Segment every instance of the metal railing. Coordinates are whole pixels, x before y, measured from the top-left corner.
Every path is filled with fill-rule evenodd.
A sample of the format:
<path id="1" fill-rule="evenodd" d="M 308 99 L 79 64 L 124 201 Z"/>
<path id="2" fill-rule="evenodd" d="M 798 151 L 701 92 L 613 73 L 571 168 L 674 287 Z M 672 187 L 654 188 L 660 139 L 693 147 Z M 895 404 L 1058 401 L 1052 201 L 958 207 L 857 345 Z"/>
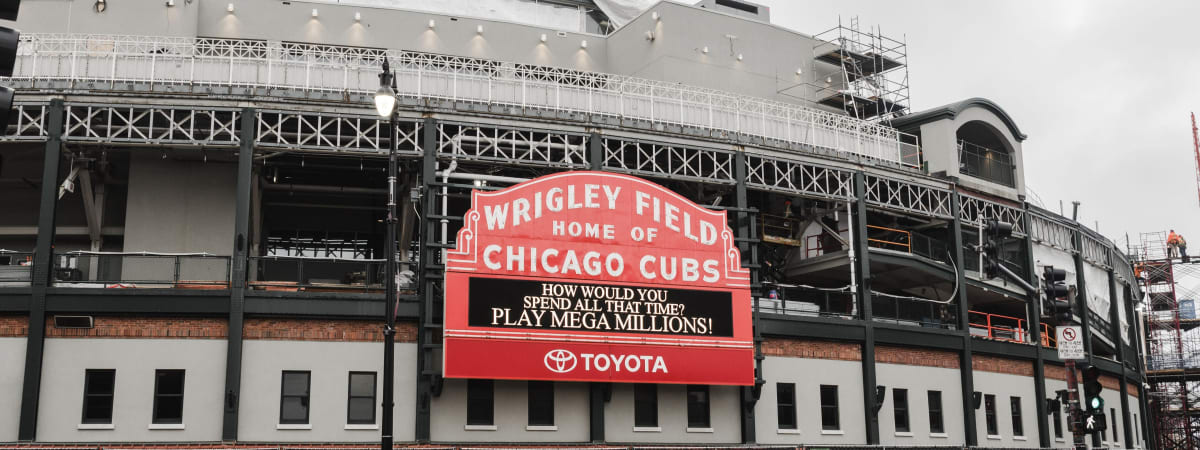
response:
<path id="1" fill-rule="evenodd" d="M 218 289 L 227 289 L 229 284 L 231 257 L 199 253 L 165 253 L 95 252 L 76 251 L 54 254 L 52 277 L 54 286 L 67 287 L 137 288 Z"/>
<path id="2" fill-rule="evenodd" d="M 381 259 L 347 259 L 283 256 L 249 257 L 251 279 L 248 283 L 249 287 L 256 290 L 295 292 L 299 291 L 316 292 L 355 292 L 384 293 L 384 269 L 385 261 Z"/>
<path id="3" fill-rule="evenodd" d="M 592 114 L 730 132 L 858 155 L 920 168 L 917 138 L 877 123 L 791 104 L 692 86 L 633 77 L 416 52 L 246 40 L 109 35 L 29 33 L 22 35 L 13 79 L 31 81 L 35 86 L 44 80 L 99 84 L 99 88 L 115 89 L 123 83 L 294 89 L 368 95 L 378 88 L 379 60 L 386 55 L 396 71 L 398 94 L 405 97 L 475 102 L 514 107 Z"/>
<path id="4" fill-rule="evenodd" d="M 978 311 L 969 311 L 970 330 L 972 335 L 988 339 L 1027 344 L 1031 344 L 1030 334 L 1027 330 L 1028 324 L 1025 319 L 997 314 L 986 313 Z M 1051 348 L 1056 348 L 1057 343 L 1054 334 L 1054 329 L 1043 322 L 1041 327 L 1040 339 L 1044 347 Z"/>
<path id="5" fill-rule="evenodd" d="M 993 182 L 1010 187 L 1015 187 L 1015 168 L 1010 155 L 1006 152 L 988 148 L 960 139 L 958 143 L 960 170 L 963 174 Z"/>
<path id="6" fill-rule="evenodd" d="M 904 230 L 880 226 L 871 225 L 867 225 L 867 236 L 868 246 L 911 253 L 912 251 L 912 243 L 911 232 Z"/>
<path id="7" fill-rule="evenodd" d="M 874 321 L 929 328 L 956 329 L 956 321 L 958 305 L 954 303 L 942 303 L 890 295 L 877 292 L 873 292 L 871 297 L 872 301 L 872 313 Z"/>
<path id="8" fill-rule="evenodd" d="M 833 289 L 822 289 L 802 286 L 782 285 L 763 285 L 766 296 L 756 299 L 758 312 L 799 316 L 856 318 L 858 313 L 854 293 Z"/>
<path id="9" fill-rule="evenodd" d="M 0 287 L 17 285 L 26 286 L 31 282 L 31 274 L 33 266 L 33 252 L 23 252 L 0 249 Z"/>

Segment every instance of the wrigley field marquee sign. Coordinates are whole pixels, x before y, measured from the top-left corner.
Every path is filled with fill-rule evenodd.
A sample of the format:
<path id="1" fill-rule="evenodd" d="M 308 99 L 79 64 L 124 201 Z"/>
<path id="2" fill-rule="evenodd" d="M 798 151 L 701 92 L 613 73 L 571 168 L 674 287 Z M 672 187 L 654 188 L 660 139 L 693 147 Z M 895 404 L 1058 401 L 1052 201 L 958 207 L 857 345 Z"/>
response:
<path id="1" fill-rule="evenodd" d="M 710 211 L 659 185 L 631 176 L 598 172 L 568 172 L 546 176 L 495 192 L 474 191 L 464 227 L 457 234 L 457 248 L 447 254 L 445 286 L 444 376 L 458 378 L 750 385 L 755 381 L 748 270 L 744 269 L 724 212 Z"/>

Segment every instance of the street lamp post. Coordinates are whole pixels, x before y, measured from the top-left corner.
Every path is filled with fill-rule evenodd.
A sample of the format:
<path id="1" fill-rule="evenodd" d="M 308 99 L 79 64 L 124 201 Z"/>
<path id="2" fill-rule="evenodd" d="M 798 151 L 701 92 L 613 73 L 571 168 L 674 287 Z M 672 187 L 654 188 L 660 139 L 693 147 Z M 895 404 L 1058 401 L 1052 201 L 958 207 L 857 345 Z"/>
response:
<path id="1" fill-rule="evenodd" d="M 385 266 L 385 306 L 386 324 L 383 331 L 384 347 L 383 390 L 381 438 L 381 450 L 389 450 L 393 449 L 394 372 L 394 345 L 396 306 L 398 302 L 397 285 L 396 230 L 397 225 L 396 206 L 396 188 L 397 172 L 395 110 L 396 99 L 394 75 L 385 57 L 380 76 L 380 87 L 375 95 L 374 100 L 377 111 L 381 117 L 386 117 L 389 137 L 388 160 L 388 193 L 385 248 L 386 261 Z"/>

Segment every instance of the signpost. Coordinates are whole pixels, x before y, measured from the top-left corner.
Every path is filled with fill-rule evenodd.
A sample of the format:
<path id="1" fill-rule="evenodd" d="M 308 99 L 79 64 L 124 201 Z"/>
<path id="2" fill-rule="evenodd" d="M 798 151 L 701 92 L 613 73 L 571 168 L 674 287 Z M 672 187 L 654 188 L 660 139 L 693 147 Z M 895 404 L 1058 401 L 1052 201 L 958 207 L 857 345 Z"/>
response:
<path id="1" fill-rule="evenodd" d="M 1058 357 L 1061 361 L 1074 360 L 1087 360 L 1084 346 L 1082 340 L 1082 327 L 1075 325 L 1062 325 L 1057 327 L 1057 341 Z"/>
<path id="2" fill-rule="evenodd" d="M 542 177 L 496 192 L 475 191 L 454 250 L 447 253 L 443 371 L 447 378 L 464 378 L 732 385 L 754 384 L 754 351 L 748 269 L 744 269 L 725 213 L 708 210 L 663 187 L 632 176 L 598 172 L 567 172 Z"/>

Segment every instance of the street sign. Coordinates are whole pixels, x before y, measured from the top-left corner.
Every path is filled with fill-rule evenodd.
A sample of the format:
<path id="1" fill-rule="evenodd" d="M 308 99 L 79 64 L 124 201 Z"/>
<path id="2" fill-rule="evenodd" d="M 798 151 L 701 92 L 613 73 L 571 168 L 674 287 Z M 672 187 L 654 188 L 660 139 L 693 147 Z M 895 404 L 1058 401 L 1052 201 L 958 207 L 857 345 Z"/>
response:
<path id="1" fill-rule="evenodd" d="M 1058 358 L 1063 361 L 1068 360 L 1081 360 L 1086 359 L 1081 328 L 1080 326 L 1059 326 L 1057 329 L 1057 338 Z"/>

